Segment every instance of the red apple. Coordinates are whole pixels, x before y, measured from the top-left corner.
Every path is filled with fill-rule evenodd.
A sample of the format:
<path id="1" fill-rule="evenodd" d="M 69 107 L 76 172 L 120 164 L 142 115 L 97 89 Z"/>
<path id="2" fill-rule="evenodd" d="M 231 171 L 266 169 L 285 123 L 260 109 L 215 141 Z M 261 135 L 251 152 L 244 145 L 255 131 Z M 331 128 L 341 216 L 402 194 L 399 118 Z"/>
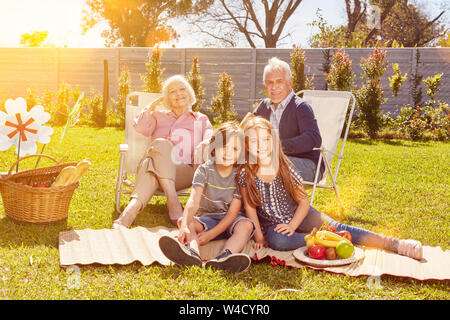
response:
<path id="1" fill-rule="evenodd" d="M 351 242 L 352 242 L 352 237 L 350 233 L 350 232 L 343 230 L 338 232 L 337 233 L 337 234 L 345 238 Z"/>
<path id="2" fill-rule="evenodd" d="M 309 249 L 309 256 L 314 259 L 317 259 L 322 260 L 326 258 L 326 250 L 324 246 L 320 245 L 315 245 L 310 248 Z"/>

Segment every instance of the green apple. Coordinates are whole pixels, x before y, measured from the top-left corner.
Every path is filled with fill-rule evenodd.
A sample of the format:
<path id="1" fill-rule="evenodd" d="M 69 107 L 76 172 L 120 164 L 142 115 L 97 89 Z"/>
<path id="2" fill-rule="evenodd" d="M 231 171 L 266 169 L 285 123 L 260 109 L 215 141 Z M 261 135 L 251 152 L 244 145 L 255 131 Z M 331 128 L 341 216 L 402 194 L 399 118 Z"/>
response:
<path id="1" fill-rule="evenodd" d="M 354 247 L 350 242 L 346 240 L 343 240 L 339 242 L 336 247 L 336 252 L 340 257 L 344 259 L 348 258 L 352 255 L 354 251 Z"/>

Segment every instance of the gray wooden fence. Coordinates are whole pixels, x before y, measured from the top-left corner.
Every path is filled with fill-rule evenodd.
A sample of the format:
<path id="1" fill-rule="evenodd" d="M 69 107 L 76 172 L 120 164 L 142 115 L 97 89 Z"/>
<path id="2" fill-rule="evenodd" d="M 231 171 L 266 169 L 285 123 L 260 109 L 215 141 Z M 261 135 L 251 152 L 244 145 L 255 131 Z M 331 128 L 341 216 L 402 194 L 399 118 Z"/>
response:
<path id="1" fill-rule="evenodd" d="M 63 82 L 73 86 L 78 85 L 87 95 L 93 90 L 101 94 L 103 87 L 104 60 L 108 60 L 110 85 L 109 90 L 111 98 L 116 98 L 118 79 L 121 70 L 126 67 L 129 69 L 132 81 L 132 91 L 141 91 L 143 84 L 139 74 L 145 73 L 145 62 L 152 48 L 97 48 L 93 49 L 79 48 L 0 48 L 0 100 L 21 96 L 25 96 L 27 87 L 33 89 L 38 96 L 45 90 L 56 91 Z M 240 116 L 251 110 L 253 104 L 263 97 L 262 75 L 263 69 L 269 58 L 276 56 L 289 63 L 291 50 L 287 49 L 208 48 L 168 48 L 163 50 L 162 58 L 165 78 L 175 74 L 186 74 L 191 68 L 193 56 L 198 56 L 201 74 L 205 77 L 206 99 L 208 105 L 217 89 L 216 85 L 221 72 L 225 71 L 230 74 L 235 85 L 233 103 Z M 382 79 L 385 97 L 390 98 L 383 107 L 384 111 L 396 111 L 407 103 L 412 103 L 409 91 L 410 83 L 408 79 L 401 89 L 397 98 L 393 98 L 390 90 L 388 77 L 393 74 L 391 63 L 398 63 L 402 73 L 414 74 L 415 54 L 420 51 L 419 73 L 425 77 L 439 73 L 444 73 L 441 89 L 436 98 L 448 101 L 450 94 L 450 48 L 405 48 L 393 49 L 389 48 L 387 52 L 388 67 Z M 305 49 L 306 53 L 305 74 L 315 77 L 313 83 L 316 89 L 323 89 L 325 85 L 325 77 L 322 70 L 324 59 L 322 49 Z M 361 70 L 359 65 L 361 57 L 367 57 L 374 49 L 345 49 L 352 60 L 352 67 L 356 74 L 355 83 L 359 87 Z M 424 85 L 422 84 L 424 100 L 426 96 Z"/>

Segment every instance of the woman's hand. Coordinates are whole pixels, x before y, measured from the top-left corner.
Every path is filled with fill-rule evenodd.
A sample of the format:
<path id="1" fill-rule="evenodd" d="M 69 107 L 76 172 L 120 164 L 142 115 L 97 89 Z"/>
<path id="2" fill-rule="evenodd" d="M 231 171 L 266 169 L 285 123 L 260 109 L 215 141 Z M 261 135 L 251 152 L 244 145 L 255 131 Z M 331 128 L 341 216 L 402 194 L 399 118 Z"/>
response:
<path id="1" fill-rule="evenodd" d="M 274 229 L 275 232 L 280 233 L 289 237 L 294 234 L 295 230 L 295 228 L 289 224 L 278 224 Z"/>
<path id="2" fill-rule="evenodd" d="M 148 110 L 149 112 L 153 112 L 158 105 L 163 101 L 163 97 L 162 96 L 158 98 L 152 102 L 149 106 Z"/>
<path id="3" fill-rule="evenodd" d="M 210 230 L 208 231 L 204 231 L 199 233 L 198 235 L 198 239 L 199 243 L 201 246 L 205 245 L 211 241 L 214 237 L 210 231 Z"/>

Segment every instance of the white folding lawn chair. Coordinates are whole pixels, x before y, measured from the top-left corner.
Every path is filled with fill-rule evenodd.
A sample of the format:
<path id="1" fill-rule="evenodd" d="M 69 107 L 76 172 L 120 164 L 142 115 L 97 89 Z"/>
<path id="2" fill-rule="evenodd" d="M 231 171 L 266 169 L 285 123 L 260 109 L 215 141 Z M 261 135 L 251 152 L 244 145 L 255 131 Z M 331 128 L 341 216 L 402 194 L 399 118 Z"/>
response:
<path id="1" fill-rule="evenodd" d="M 135 175 L 139 163 L 143 157 L 151 142 L 151 139 L 137 132 L 133 126 L 134 120 L 144 107 L 148 105 L 155 100 L 159 98 L 162 94 L 139 92 L 132 92 L 127 96 L 126 103 L 125 128 L 125 143 L 119 145 L 120 158 L 119 169 L 116 190 L 116 208 L 117 212 L 121 213 L 120 206 L 120 199 L 123 194 L 130 194 L 134 186 L 134 182 L 129 179 L 129 175 Z M 189 196 L 188 189 L 176 191 L 179 196 Z M 132 105 L 132 98 L 137 96 L 137 105 Z M 160 189 L 154 195 L 164 196 L 164 193 Z"/>
<path id="2" fill-rule="evenodd" d="M 342 200 L 339 194 L 338 187 L 336 181 L 338 174 L 341 161 L 344 158 L 343 153 L 351 121 L 355 106 L 355 97 L 351 92 L 343 91 L 307 90 L 303 90 L 296 93 L 298 95 L 303 94 L 302 98 L 310 104 L 315 114 L 322 139 L 322 144 L 320 148 L 315 148 L 315 150 L 320 150 L 320 154 L 315 175 L 314 181 L 303 181 L 304 185 L 313 186 L 310 204 L 313 205 L 314 198 L 317 187 L 324 188 L 333 189 L 343 209 L 344 208 Z M 351 107 L 348 120 L 345 128 L 342 145 L 338 154 L 336 152 L 343 129 L 348 108 L 351 102 Z M 320 169 L 322 160 L 325 166 L 325 170 L 320 181 L 319 180 Z M 331 163 L 334 157 L 338 158 L 336 167 L 333 174 Z M 326 184 L 328 174 L 331 179 L 331 185 Z"/>

